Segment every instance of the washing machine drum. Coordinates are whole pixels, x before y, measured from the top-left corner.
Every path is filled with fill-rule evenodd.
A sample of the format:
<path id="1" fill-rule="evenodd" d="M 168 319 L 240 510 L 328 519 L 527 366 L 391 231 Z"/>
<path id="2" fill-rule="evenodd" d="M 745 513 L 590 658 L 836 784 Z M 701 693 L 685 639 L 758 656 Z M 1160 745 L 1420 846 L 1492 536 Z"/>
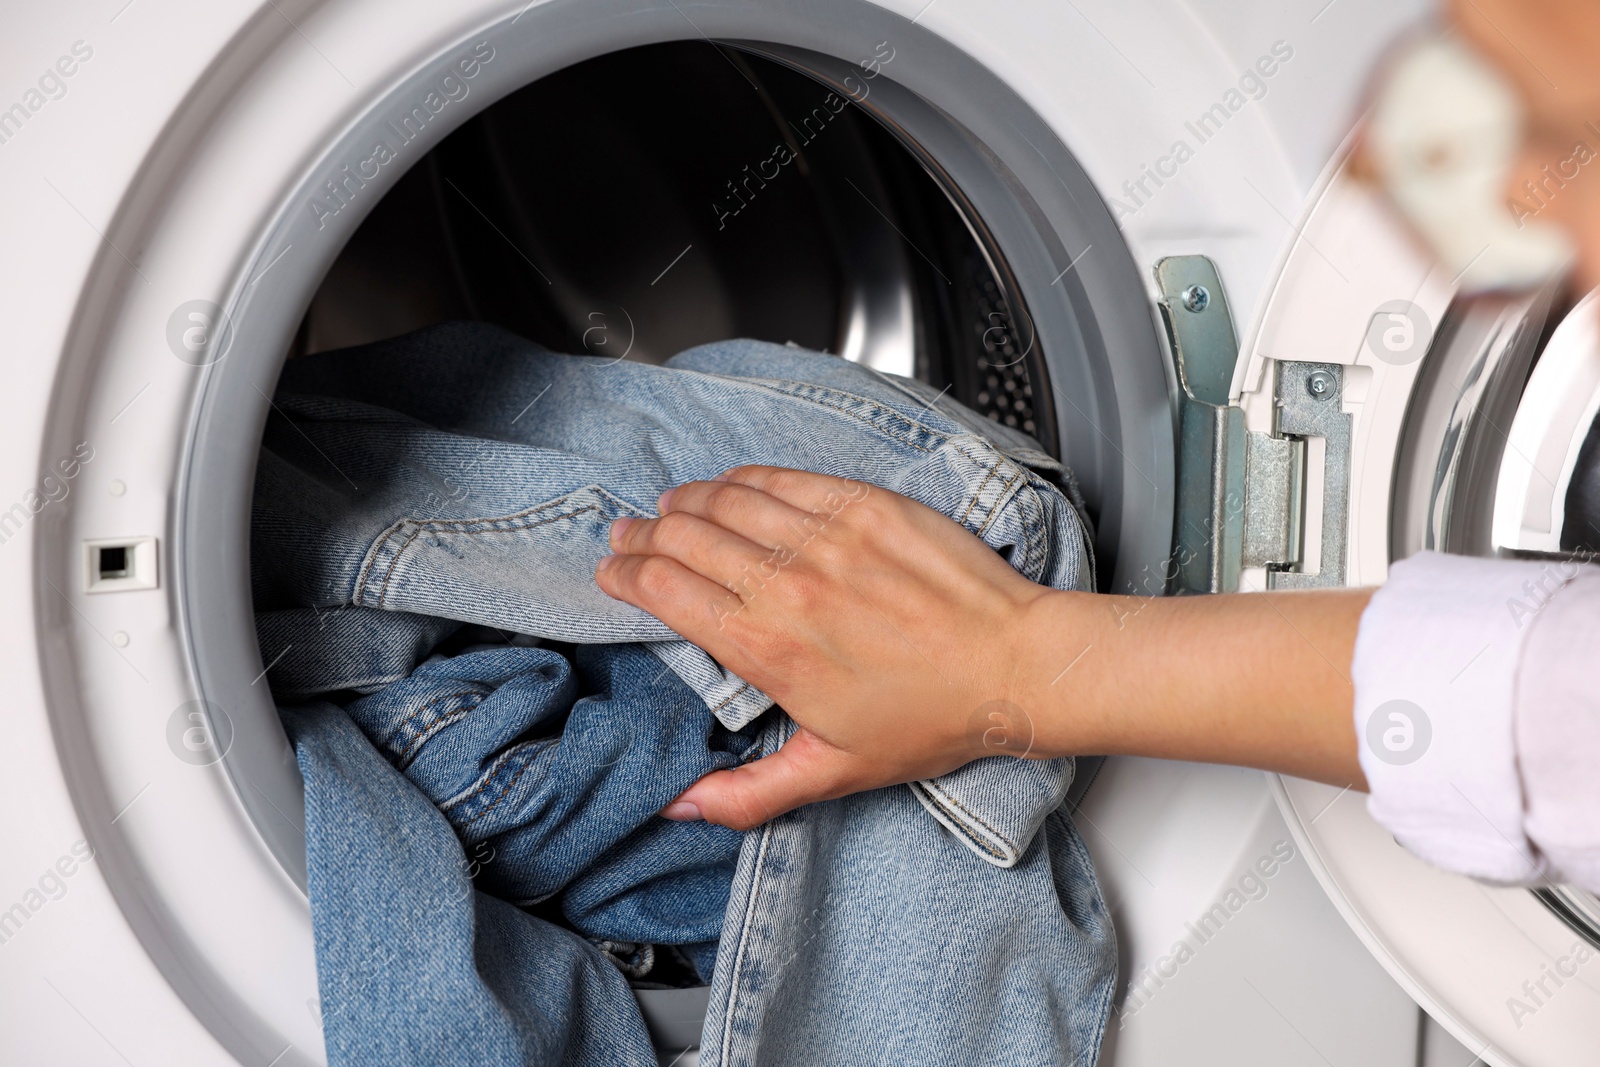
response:
<path id="1" fill-rule="evenodd" d="M 453 319 L 492 321 L 553 350 L 656 363 L 705 341 L 747 337 L 798 345 L 928 381 L 975 409 L 1058 450 L 1050 390 L 1033 388 L 1045 371 L 1027 308 L 997 263 L 1001 254 L 910 150 L 871 118 L 811 77 L 756 54 L 681 41 L 626 50 L 563 69 L 503 99 L 465 124 L 403 176 L 356 231 L 315 295 L 289 355 L 350 346 Z M 717 105 L 682 109 L 683 96 Z"/>
<path id="2" fill-rule="evenodd" d="M 1042 354 L 1019 294 L 954 198 L 889 130 L 805 74 L 760 55 L 681 41 L 625 50 L 572 66 L 515 92 L 464 124 L 401 178 L 355 232 L 312 299 L 288 358 L 370 342 L 453 319 L 491 321 L 558 351 L 656 363 L 697 344 L 741 336 L 798 345 L 929 382 L 940 391 L 1058 451 L 1053 404 Z M 709 989 L 639 989 L 638 996 L 657 1045 L 674 1054 L 698 1043 Z M 684 110 L 683 98 L 718 103 Z"/>

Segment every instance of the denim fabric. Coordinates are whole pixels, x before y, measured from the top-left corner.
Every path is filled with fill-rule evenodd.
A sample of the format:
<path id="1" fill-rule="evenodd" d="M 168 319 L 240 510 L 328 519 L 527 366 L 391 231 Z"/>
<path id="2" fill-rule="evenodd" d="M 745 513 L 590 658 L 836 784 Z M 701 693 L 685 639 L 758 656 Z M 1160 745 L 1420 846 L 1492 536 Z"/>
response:
<path id="1" fill-rule="evenodd" d="M 467 1062 L 601 1064 L 654 1061 L 632 994 L 617 968 L 577 935 L 513 906 L 546 904 L 546 913 L 595 943 L 638 946 L 645 959 L 620 959 L 624 972 L 641 973 L 658 946 L 677 946 L 703 977 L 710 976 L 742 834 L 706 823 L 674 823 L 655 814 L 700 775 L 734 764 L 751 739 L 721 730 L 703 701 L 638 645 L 580 646 L 572 661 L 546 648 L 504 647 L 432 659 L 407 678 L 341 708 L 327 704 L 284 710 L 307 786 L 307 843 L 322 1012 L 333 1063 L 436 1063 L 443 1048 Z M 455 1039 L 466 1023 L 481 1030 L 461 1045 L 432 1043 L 437 1032 Z M 371 1025 L 391 1013 L 396 1025 Z"/>
<path id="2" fill-rule="evenodd" d="M 335 609 L 383 608 L 395 613 L 396 637 L 382 612 L 362 611 L 339 635 L 349 665 L 338 676 L 383 677 L 414 628 L 412 614 L 463 620 L 567 642 L 643 641 L 704 698 L 730 730 L 750 722 L 772 702 L 644 612 L 605 596 L 593 582 L 593 565 L 606 553 L 609 524 L 618 515 L 655 515 L 655 500 L 668 487 L 748 462 L 798 467 L 861 480 L 903 493 L 957 519 L 998 551 L 1025 577 L 1056 588 L 1092 588 L 1092 559 L 1079 510 L 1061 490 L 1065 469 L 1012 432 L 992 427 L 1005 452 L 974 430 L 985 421 L 919 386 L 837 358 L 762 342 L 729 340 L 689 350 L 662 367 L 554 354 L 493 326 L 457 322 L 359 348 L 295 360 L 284 370 L 260 461 L 254 506 L 252 565 L 258 608 L 285 609 L 262 656 L 304 692 L 316 691 L 317 648 L 326 646 L 326 615 Z M 1014 864 L 1045 814 L 1064 794 L 1070 763 L 1029 762 L 1001 773 L 969 768 L 913 790 L 927 809 L 990 863 Z"/>
<path id="3" fill-rule="evenodd" d="M 713 980 L 699 1063 L 721 1067 L 810 1067 L 817 1064 L 914 1064 L 925 1067 L 1052 1065 L 1090 1067 L 1095 1063 L 1116 985 L 1115 935 L 1086 848 L 1064 810 L 1053 807 L 1017 863 L 1008 870 L 974 862 L 958 842 L 920 815 L 909 791 L 892 787 L 798 809 L 750 833 L 741 853 Z M 794 727 L 784 718 L 763 734 L 763 752 L 775 751 Z"/>
<path id="4" fill-rule="evenodd" d="M 278 700 L 292 700 L 340 690 L 370 692 L 407 677 L 439 642 L 461 628 L 457 620 L 346 606 L 337 609 L 299 608 L 260 610 L 261 599 L 254 619 L 271 689 Z"/>
<path id="5" fill-rule="evenodd" d="M 349 714 L 471 847 L 491 847 L 477 884 L 501 899 L 558 908 L 567 924 L 601 939 L 687 945 L 701 975 L 711 968 L 709 945 L 688 940 L 720 927 L 703 1064 L 857 1062 L 863 1056 L 939 1064 L 1091 1064 L 1097 1053 L 1116 971 L 1114 938 L 1083 845 L 1059 810 L 1073 762 L 983 759 L 942 778 L 811 806 L 741 837 L 732 875 L 713 828 L 645 818 L 702 771 L 738 755 L 709 745 L 712 714 L 731 731 L 749 725 L 771 702 L 649 616 L 600 594 L 591 576 L 616 515 L 651 515 L 663 489 L 746 462 L 808 468 L 892 488 L 958 519 L 1029 579 L 1061 589 L 1093 586 L 1087 536 L 1065 470 L 1031 444 L 922 387 L 828 356 L 746 340 L 687 351 L 662 368 L 551 354 L 492 327 L 463 323 L 292 363 L 285 371 L 257 477 L 253 566 L 259 608 L 271 612 L 270 679 L 298 692 L 369 687 L 397 677 L 427 638 L 418 618 L 457 620 L 577 644 L 576 673 L 611 698 L 591 715 L 549 649 L 504 649 L 434 661 L 350 706 Z M 773 752 L 793 727 L 776 709 L 758 723 L 760 752 Z M 646 675 L 678 696 L 628 688 Z M 570 703 L 560 727 L 546 710 Z"/>
<path id="6" fill-rule="evenodd" d="M 577 1067 L 656 1067 L 657 1061 L 628 983 L 602 952 L 583 938 L 473 888 L 469 862 L 451 827 L 435 805 L 385 761 L 339 707 L 323 704 L 282 710 L 305 783 L 309 884 L 323 1030 L 329 1062 L 335 1066 L 458 1064 L 491 1067 L 561 1064 Z"/>
<path id="7" fill-rule="evenodd" d="M 1019 444 L 1004 452 L 955 417 L 951 401 L 929 402 L 887 376 L 839 359 L 755 341 L 722 342 L 687 351 L 663 367 L 553 354 L 492 326 L 459 322 L 347 351 L 293 360 L 284 371 L 258 470 L 252 546 L 257 608 L 365 606 L 468 621 L 569 642 L 646 641 L 707 700 L 732 730 L 747 723 L 772 703 L 652 617 L 603 594 L 592 581 L 594 564 L 606 553 L 609 522 L 620 516 L 653 516 L 660 491 L 684 481 L 711 477 L 740 462 L 792 466 L 858 479 L 903 493 L 963 522 L 1030 579 L 1063 589 L 1092 585 L 1086 535 L 1075 506 L 1046 479 L 1064 474 L 1060 464 Z M 283 671 L 296 671 L 297 647 L 317 644 L 314 632 L 299 641 L 285 628 Z"/>
<path id="8" fill-rule="evenodd" d="M 578 646 L 573 661 L 549 648 L 510 647 L 474 651 L 425 663 L 408 678 L 349 704 L 345 712 L 388 760 L 443 812 L 474 861 L 477 888 L 516 905 L 537 905 L 558 896 L 561 914 L 577 930 L 593 938 L 619 942 L 684 945 L 716 942 L 742 835 L 722 827 L 661 819 L 655 814 L 703 774 L 734 765 L 752 740 L 720 729 L 699 697 L 639 645 Z"/>

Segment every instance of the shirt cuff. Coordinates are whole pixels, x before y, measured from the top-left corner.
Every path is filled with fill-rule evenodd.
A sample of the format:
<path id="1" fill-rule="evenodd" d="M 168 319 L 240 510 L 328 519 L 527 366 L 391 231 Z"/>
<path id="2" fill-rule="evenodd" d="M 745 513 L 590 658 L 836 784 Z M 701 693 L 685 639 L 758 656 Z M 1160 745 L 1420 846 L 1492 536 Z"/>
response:
<path id="1" fill-rule="evenodd" d="M 1600 685 L 1596 678 L 1596 654 L 1600 649 L 1600 568 L 1557 563 L 1556 571 L 1577 575 L 1527 626 L 1516 689 L 1516 737 L 1522 773 L 1526 832 L 1549 862 L 1554 877 L 1600 893 L 1600 774 L 1595 767 L 1600 748 Z"/>
<path id="2" fill-rule="evenodd" d="M 1550 863 L 1528 837 L 1514 723 L 1518 663 L 1530 625 L 1574 575 L 1573 565 L 1541 561 L 1509 561 L 1423 553 L 1391 566 L 1388 582 L 1375 593 L 1361 620 L 1352 666 L 1359 758 L 1369 786 L 1368 812 L 1406 848 L 1434 865 L 1494 882 L 1527 884 L 1548 879 Z"/>

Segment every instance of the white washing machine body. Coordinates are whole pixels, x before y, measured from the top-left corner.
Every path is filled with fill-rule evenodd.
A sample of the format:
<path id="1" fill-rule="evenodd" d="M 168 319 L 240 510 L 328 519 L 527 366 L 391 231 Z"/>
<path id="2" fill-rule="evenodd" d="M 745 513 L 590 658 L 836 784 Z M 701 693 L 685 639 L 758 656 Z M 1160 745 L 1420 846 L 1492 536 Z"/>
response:
<path id="1" fill-rule="evenodd" d="M 1165 4 L 781 3 L 472 0 L 445 11 L 409 0 L 191 5 L 116 0 L 91 10 L 30 10 L 9 20 L 0 113 L 0 300 L 9 328 L 0 458 L 0 602 L 5 605 L 4 675 L 14 687 L 0 781 L 11 815 L 0 865 L 0 1057 L 9 1062 L 323 1063 L 296 772 L 271 708 L 251 627 L 246 526 L 253 459 L 281 358 L 324 273 L 383 192 L 448 132 L 519 86 L 586 58 L 656 41 L 708 39 L 779 59 L 837 85 L 885 42 L 893 52 L 872 105 L 962 194 L 1009 263 L 1043 338 L 1087 357 L 1053 375 L 1067 458 L 1086 472 L 1124 589 L 1170 557 L 1176 387 L 1160 342 L 1153 266 L 1165 257 L 1203 255 L 1215 262 L 1245 340 L 1231 390 L 1253 429 L 1271 423 L 1270 366 L 1281 359 L 1351 366 L 1342 406 L 1354 415 L 1347 577 L 1380 581 L 1391 554 L 1390 501 L 1413 375 L 1374 361 L 1361 342 L 1374 308 L 1398 294 L 1444 314 L 1452 294 L 1329 160 L 1336 157 L 1374 60 L 1424 10 L 1354 0 L 1294 14 L 1260 2 L 1220 8 Z M 1356 797 L 1222 767 L 1108 760 L 1078 811 L 1120 930 L 1125 984 L 1106 1062 L 1416 1063 L 1418 1000 L 1489 1061 L 1577 1063 L 1570 1050 L 1594 1047 L 1592 991 L 1577 983 L 1525 1025 L 1505 1029 L 1503 998 L 1574 934 L 1527 892 L 1485 889 L 1423 868 L 1376 831 Z"/>

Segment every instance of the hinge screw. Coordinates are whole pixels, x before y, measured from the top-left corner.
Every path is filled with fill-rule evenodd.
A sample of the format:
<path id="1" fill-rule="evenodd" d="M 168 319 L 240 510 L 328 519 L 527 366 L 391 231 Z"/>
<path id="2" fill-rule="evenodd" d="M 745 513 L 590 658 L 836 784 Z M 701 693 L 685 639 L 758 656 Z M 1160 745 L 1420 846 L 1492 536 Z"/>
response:
<path id="1" fill-rule="evenodd" d="M 1210 296 L 1209 292 L 1203 285 L 1191 285 L 1183 290 L 1180 295 L 1181 302 L 1186 309 L 1193 313 L 1203 312 L 1209 306 Z"/>
<path id="2" fill-rule="evenodd" d="M 1306 382 L 1307 391 L 1312 398 L 1319 401 L 1326 400 L 1332 396 L 1334 387 L 1334 381 L 1331 375 L 1324 371 L 1316 371 L 1308 376 Z"/>

